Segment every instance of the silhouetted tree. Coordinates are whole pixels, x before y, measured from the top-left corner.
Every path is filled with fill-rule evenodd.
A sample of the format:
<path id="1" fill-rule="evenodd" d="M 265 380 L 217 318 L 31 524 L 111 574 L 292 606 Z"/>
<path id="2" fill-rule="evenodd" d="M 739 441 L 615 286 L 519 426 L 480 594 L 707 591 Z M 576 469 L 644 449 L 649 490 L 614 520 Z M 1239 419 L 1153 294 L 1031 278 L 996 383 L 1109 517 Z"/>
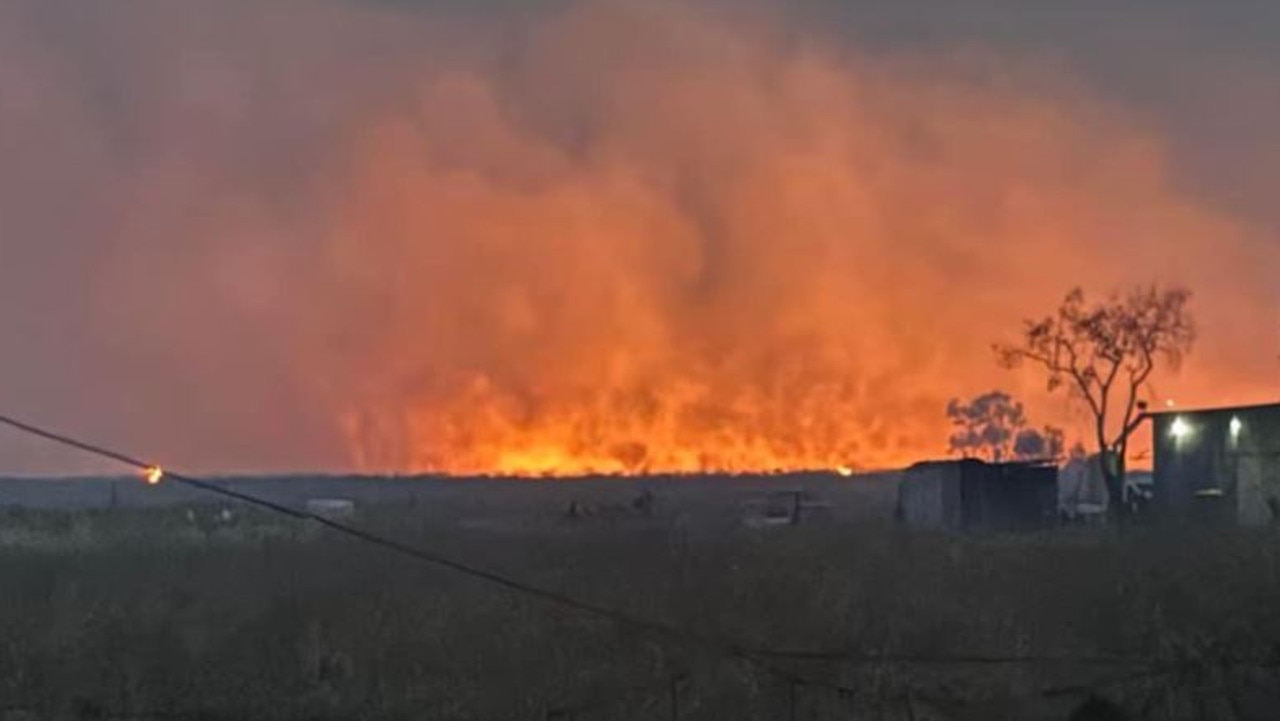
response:
<path id="1" fill-rule="evenodd" d="M 1019 432 L 1014 441 L 1014 459 L 1019 460 L 1057 460 L 1063 456 L 1064 440 L 1063 430 L 1049 426 L 1045 426 L 1040 430 L 1028 428 Z"/>
<path id="2" fill-rule="evenodd" d="M 1118 515 L 1124 505 L 1124 462 L 1130 437 L 1142 420 L 1143 407 L 1139 397 L 1160 361 L 1175 369 L 1195 342 L 1195 328 L 1188 306 L 1192 294 L 1187 289 L 1144 286 L 1097 303 L 1089 303 L 1080 289 L 1070 291 L 1054 314 L 1039 320 L 1027 321 L 1020 343 L 995 346 L 1002 365 L 1013 368 L 1027 361 L 1047 371 L 1050 392 L 1064 386 L 1086 405 L 1092 416 L 1096 446 L 1099 451 L 1112 514 Z"/>
<path id="3" fill-rule="evenodd" d="M 1028 428 L 1023 405 L 1004 392 L 992 391 L 975 397 L 966 404 L 954 398 L 948 404 L 946 413 L 955 429 L 949 440 L 950 451 L 966 458 L 979 458 L 994 462 L 1056 458 L 1062 454 L 1063 435 L 1061 430 L 1047 426 L 1040 430 Z"/>

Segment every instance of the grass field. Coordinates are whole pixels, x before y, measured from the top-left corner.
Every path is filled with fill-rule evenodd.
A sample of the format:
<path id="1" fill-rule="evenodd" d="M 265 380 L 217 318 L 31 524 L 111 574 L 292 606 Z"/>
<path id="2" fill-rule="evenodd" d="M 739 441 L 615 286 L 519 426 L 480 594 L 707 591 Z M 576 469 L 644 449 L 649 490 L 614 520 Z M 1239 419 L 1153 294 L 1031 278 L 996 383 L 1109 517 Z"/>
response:
<path id="1" fill-rule="evenodd" d="M 191 523 L 181 508 L 102 511 L 10 511 L 0 517 L 0 704 L 9 718 L 544 719 L 865 719 L 1066 719 L 1091 691 L 1117 701 L 1136 718 L 1266 718 L 1280 703 L 1273 663 L 1280 660 L 1280 538 L 1264 532 L 1133 532 L 1121 538 L 1105 532 L 1072 530 L 1033 536 L 966 538 L 903 532 L 884 519 L 882 491 L 857 490 L 871 514 L 830 525 L 752 531 L 735 527 L 733 505 L 714 493 L 659 490 L 654 517 L 567 521 L 560 516 L 568 499 L 624 500 L 626 491 L 550 484 L 503 493 L 450 488 L 409 505 L 363 508 L 353 523 L 512 577 L 698 634 L 778 650 L 819 650 L 857 655 L 860 661 L 774 659 L 768 662 L 781 675 L 696 644 L 650 636 L 351 541 L 302 523 L 237 509 L 232 524 Z M 823 685 L 856 689 L 852 698 Z M 786 674 L 814 682 L 793 687 Z"/>

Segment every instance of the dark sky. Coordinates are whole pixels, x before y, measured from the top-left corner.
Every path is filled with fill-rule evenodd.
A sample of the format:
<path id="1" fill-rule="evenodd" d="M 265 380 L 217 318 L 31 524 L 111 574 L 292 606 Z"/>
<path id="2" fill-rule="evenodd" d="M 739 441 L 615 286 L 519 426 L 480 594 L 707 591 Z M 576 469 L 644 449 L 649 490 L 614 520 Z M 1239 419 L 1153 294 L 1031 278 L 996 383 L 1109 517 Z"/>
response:
<path id="1" fill-rule="evenodd" d="M 1280 180 L 1280 81 L 1280 4 L 1247 0 L 1202 3 L 1197 0 L 1153 0 L 1058 2 L 1051 0 L 976 0 L 972 2 L 909 0 L 888 3 L 801 1 L 797 15 L 816 19 L 865 45 L 894 48 L 948 44 L 989 45 L 1037 56 L 1081 74 L 1091 86 L 1149 114 L 1153 121 L 1167 128 L 1178 145 L 1178 156 L 1192 166 L 1189 181 L 1229 202 L 1266 218 L 1280 229 L 1280 211 L 1271 198 Z"/>

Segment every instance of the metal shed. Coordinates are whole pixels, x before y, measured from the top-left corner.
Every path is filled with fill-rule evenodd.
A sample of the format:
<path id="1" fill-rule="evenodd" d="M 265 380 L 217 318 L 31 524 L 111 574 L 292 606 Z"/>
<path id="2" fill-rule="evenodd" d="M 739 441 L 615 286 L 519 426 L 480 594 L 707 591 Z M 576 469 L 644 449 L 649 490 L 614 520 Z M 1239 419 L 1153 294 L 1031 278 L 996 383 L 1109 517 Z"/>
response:
<path id="1" fill-rule="evenodd" d="M 916 463 L 905 471 L 899 485 L 898 514 L 901 523 L 914 528 L 962 531 L 1020 531 L 1052 527 L 1056 521 L 1058 498 L 1056 465 L 1034 463 L 988 463 L 975 459 Z"/>
<path id="2" fill-rule="evenodd" d="M 1274 404 L 1153 413 L 1154 476 L 1153 481 L 1155 509 L 1166 519 L 1193 520 L 1213 525 L 1259 525 L 1280 523 L 1280 403 Z"/>

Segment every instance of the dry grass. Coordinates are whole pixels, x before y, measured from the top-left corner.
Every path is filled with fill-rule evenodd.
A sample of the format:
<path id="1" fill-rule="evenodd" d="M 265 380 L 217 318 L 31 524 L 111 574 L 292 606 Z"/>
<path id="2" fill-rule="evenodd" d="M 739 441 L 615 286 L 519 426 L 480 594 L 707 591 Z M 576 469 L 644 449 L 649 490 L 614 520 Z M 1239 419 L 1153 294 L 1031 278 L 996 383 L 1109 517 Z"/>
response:
<path id="1" fill-rule="evenodd" d="M 700 524 L 668 508 L 653 522 L 563 525 L 550 502 L 544 506 L 487 508 L 491 523 L 478 529 L 479 505 L 461 513 L 452 505 L 389 509 L 362 516 L 359 523 L 515 577 L 683 628 L 771 647 L 914 655 L 1120 656 L 1144 662 L 1120 667 L 1059 662 L 1007 666 L 793 663 L 786 668 L 863 690 L 853 701 L 808 688 L 798 694 L 799 718 L 1064 718 L 1085 690 L 1047 699 L 1041 691 L 1052 686 L 1092 686 L 1151 718 L 1224 718 L 1279 699 L 1264 696 L 1275 677 L 1229 666 L 1226 660 L 1279 661 L 1280 539 L 1266 533 L 1134 534 L 1123 539 L 1083 531 L 1019 537 L 959 538 L 902 532 L 876 523 L 750 532 Z M 0 520 L 0 706 L 27 709 L 28 718 L 148 717 L 265 718 L 544 719 L 549 708 L 617 697 L 630 687 L 647 686 L 620 703 L 580 714 L 579 719 L 668 719 L 668 677 L 685 672 L 681 719 L 787 719 L 789 691 L 774 677 L 695 647 L 676 647 L 471 580 L 273 519 L 242 515 L 235 526 L 207 532 L 193 530 L 179 511 L 124 512 L 11 514 Z M 1161 674 L 1106 686 L 1150 661 Z"/>

